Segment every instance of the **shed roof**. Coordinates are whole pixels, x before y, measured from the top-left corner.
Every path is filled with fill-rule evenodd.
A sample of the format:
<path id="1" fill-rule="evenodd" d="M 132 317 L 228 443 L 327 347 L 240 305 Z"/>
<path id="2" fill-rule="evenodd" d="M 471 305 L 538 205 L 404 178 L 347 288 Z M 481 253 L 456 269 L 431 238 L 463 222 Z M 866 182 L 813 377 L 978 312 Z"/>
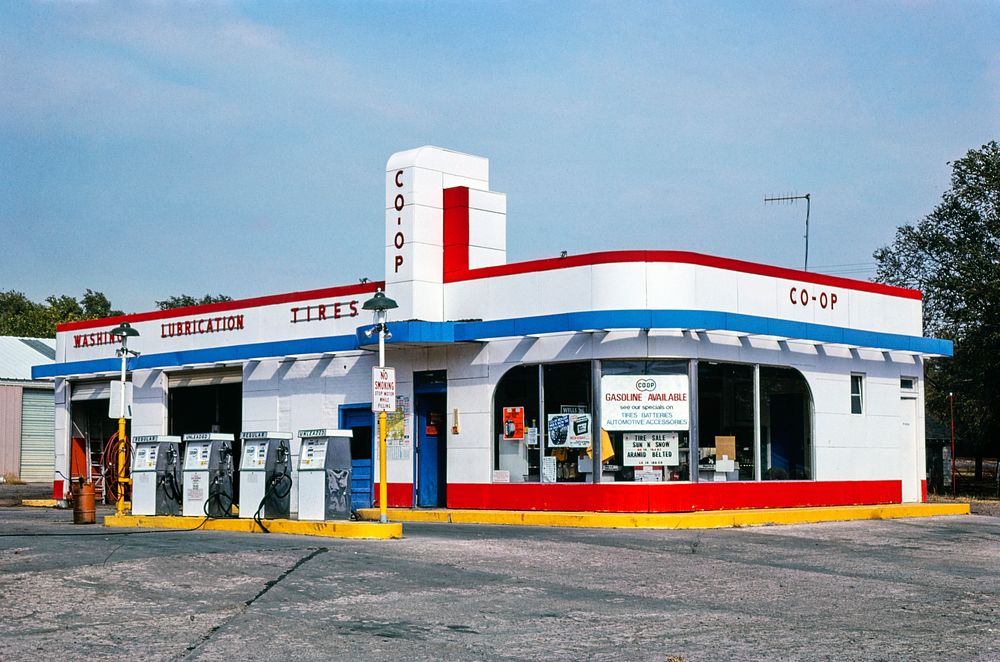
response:
<path id="1" fill-rule="evenodd" d="M 36 365 L 54 363 L 56 339 L 27 338 L 8 336 L 0 336 L 0 380 L 6 380 L 27 381 L 32 379 L 31 368 Z"/>

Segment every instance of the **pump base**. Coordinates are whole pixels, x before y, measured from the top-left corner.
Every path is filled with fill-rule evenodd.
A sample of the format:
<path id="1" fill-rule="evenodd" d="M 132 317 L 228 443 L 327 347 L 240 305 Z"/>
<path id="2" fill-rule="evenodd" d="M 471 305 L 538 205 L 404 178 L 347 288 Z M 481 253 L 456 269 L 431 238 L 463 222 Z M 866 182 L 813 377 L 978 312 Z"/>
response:
<path id="1" fill-rule="evenodd" d="M 375 522 L 341 521 L 305 521 L 281 519 L 264 519 L 263 523 L 271 533 L 342 538 L 381 539 L 398 539 L 403 537 L 402 524 L 397 522 L 383 524 Z M 170 516 L 112 515 L 104 518 L 104 526 L 120 528 L 143 528 L 166 529 L 224 531 L 252 533 L 264 533 L 254 520 L 233 518 L 219 519 L 210 519 L 200 526 L 201 521 L 190 517 Z"/>

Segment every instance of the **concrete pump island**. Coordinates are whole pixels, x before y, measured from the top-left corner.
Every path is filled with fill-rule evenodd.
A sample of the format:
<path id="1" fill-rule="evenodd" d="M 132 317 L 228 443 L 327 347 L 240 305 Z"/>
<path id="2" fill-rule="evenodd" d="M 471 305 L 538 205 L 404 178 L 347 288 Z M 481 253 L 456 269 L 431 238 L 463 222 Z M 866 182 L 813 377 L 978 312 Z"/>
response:
<path id="1" fill-rule="evenodd" d="M 925 505 L 924 360 L 952 355 L 951 342 L 923 336 L 920 291 L 682 251 L 664 250 L 611 251 L 508 263 L 505 195 L 490 190 L 488 159 L 429 146 L 392 154 L 386 168 L 384 280 L 60 325 L 55 364 L 35 367 L 33 377 L 54 380 L 56 403 L 56 475 L 53 498 L 65 500 L 73 482 L 106 480 L 99 453 L 116 434 L 108 408 L 130 409 L 129 444 L 121 444 L 129 474 L 99 488 L 119 496 L 131 487 L 132 514 L 108 518 L 109 525 L 202 527 L 397 538 L 401 530 L 385 520 L 423 519 L 579 526 L 711 526 L 968 513 L 968 506 Z M 382 522 L 349 522 L 352 513 Z"/>

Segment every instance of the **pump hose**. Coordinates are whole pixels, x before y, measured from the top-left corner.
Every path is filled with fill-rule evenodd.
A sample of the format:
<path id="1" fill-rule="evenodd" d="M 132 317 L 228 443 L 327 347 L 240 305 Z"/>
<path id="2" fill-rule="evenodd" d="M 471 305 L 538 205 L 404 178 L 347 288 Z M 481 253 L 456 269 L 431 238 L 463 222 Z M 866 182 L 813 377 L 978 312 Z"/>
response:
<path id="1" fill-rule="evenodd" d="M 222 497 L 225 496 L 220 489 L 213 490 L 210 486 L 208 498 L 204 501 L 203 510 L 207 518 L 217 519 L 232 518 L 231 511 L 234 502 L 233 497 L 229 495 L 229 505 L 224 507 Z M 220 517 L 211 516 L 208 510 L 210 502 L 214 499 L 223 513 L 227 513 Z M 213 487 L 218 486 L 218 477 L 213 482 Z"/>
<path id="2" fill-rule="evenodd" d="M 261 515 L 268 498 L 273 495 L 280 499 L 285 498 L 290 492 L 292 485 L 291 477 L 286 471 L 273 476 L 268 487 L 265 492 L 255 513 L 253 519 L 263 532 L 268 533 L 270 532 L 263 523 Z M 282 479 L 287 479 L 287 487 L 282 493 L 277 490 L 284 480 Z"/>
<path id="3" fill-rule="evenodd" d="M 166 497 L 180 504 L 182 501 L 182 491 L 180 487 L 177 483 L 176 476 L 172 471 L 170 471 L 160 478 L 160 483 L 162 486 Z"/>
<path id="4" fill-rule="evenodd" d="M 118 433 L 116 430 L 105 444 L 103 449 L 101 461 L 105 487 L 104 492 L 105 503 L 114 503 L 118 498 L 121 490 L 125 489 L 126 485 L 119 485 L 117 473 L 117 449 Z M 130 472 L 131 462 L 131 444 L 125 443 L 125 458 L 124 462 L 126 473 Z"/>

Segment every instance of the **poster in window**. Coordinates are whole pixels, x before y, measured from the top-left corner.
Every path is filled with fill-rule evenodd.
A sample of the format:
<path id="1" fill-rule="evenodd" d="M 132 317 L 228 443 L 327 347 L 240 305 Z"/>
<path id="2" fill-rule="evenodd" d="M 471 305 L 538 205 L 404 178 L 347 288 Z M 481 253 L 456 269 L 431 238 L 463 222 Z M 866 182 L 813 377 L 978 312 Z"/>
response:
<path id="1" fill-rule="evenodd" d="M 504 407 L 502 411 L 503 439 L 508 441 L 513 440 L 520 440 L 524 438 L 525 418 L 524 407 Z"/>
<path id="2" fill-rule="evenodd" d="M 547 418 L 548 440 L 547 445 L 552 448 L 586 448 L 590 446 L 591 440 L 591 419 L 590 414 L 572 413 L 574 414 L 550 414 Z"/>
<path id="3" fill-rule="evenodd" d="M 652 467 L 657 466 L 676 466 L 680 465 L 679 456 L 679 436 L 677 432 L 670 433 L 663 432 L 659 433 L 627 433 L 623 434 L 624 465 Z"/>
<path id="4" fill-rule="evenodd" d="M 386 435 L 387 452 L 386 457 L 391 460 L 409 460 L 411 456 L 412 438 L 411 434 L 412 412 L 409 396 L 396 395 L 396 411 L 386 413 L 386 422 L 387 426 Z"/>

